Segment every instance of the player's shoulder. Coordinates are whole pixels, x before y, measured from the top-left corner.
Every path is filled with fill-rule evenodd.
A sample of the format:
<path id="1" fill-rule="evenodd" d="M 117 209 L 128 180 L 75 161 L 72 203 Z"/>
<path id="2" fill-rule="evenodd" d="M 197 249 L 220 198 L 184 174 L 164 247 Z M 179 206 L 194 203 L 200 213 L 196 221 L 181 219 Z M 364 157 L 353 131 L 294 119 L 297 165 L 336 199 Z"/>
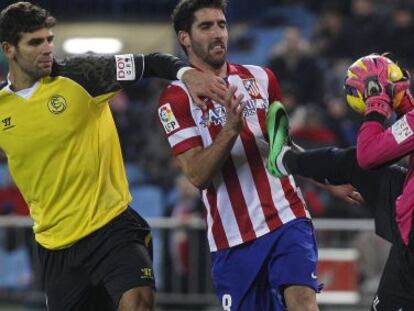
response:
<path id="1" fill-rule="evenodd" d="M 260 75 L 267 75 L 265 76 L 273 75 L 274 77 L 274 73 L 271 70 L 271 69 L 265 66 L 251 65 L 245 65 L 247 68 L 251 70 L 253 74 Z"/>
<path id="2" fill-rule="evenodd" d="M 230 72 L 235 73 L 241 75 L 245 74 L 247 75 L 251 75 L 256 78 L 260 78 L 267 79 L 269 78 L 269 75 L 273 75 L 273 74 L 269 68 L 263 66 L 248 64 L 231 64 L 230 67 Z"/>
<path id="3" fill-rule="evenodd" d="M 190 98 L 191 98 L 185 85 L 183 82 L 177 80 L 172 82 L 165 87 L 160 96 L 160 105 L 162 105 L 168 102 L 169 103 L 173 103 L 176 105 L 180 105 L 184 104 L 188 105 L 190 102 Z"/>

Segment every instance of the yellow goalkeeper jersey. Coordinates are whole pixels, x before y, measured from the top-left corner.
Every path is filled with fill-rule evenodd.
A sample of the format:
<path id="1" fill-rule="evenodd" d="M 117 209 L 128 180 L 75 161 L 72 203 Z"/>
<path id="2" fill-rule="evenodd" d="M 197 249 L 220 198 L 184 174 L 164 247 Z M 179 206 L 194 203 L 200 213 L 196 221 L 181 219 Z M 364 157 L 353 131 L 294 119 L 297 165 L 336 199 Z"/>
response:
<path id="1" fill-rule="evenodd" d="M 0 92 L 0 147 L 6 153 L 11 174 L 29 206 L 31 215 L 34 221 L 34 231 L 37 242 L 49 249 L 59 249 L 67 247 L 103 226 L 125 210 L 131 200 L 116 128 L 107 101 L 126 84 L 139 80 L 143 72 L 143 56 L 130 54 L 117 56 L 87 56 L 71 58 L 59 63 L 55 60 L 51 76 L 41 79 L 33 93 L 29 97 L 25 98 L 11 91 L 5 84 Z"/>

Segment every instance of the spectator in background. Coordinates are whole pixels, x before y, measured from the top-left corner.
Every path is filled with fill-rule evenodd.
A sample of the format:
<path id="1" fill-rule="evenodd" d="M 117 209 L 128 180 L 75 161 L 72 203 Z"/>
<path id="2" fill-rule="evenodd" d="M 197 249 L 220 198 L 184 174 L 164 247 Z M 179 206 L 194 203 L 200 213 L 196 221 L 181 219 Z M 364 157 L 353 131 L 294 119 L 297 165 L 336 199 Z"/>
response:
<path id="1" fill-rule="evenodd" d="M 337 143 L 337 136 L 326 126 L 325 117 L 321 108 L 313 104 L 308 104 L 310 105 L 303 106 L 297 109 L 293 114 L 291 118 L 291 135 L 300 146 L 306 149 L 338 144 Z"/>
<path id="2" fill-rule="evenodd" d="M 390 18 L 391 22 L 386 23 L 387 28 L 385 34 L 384 43 L 385 41 L 385 51 L 391 52 L 404 66 L 412 70 L 414 66 L 414 45 L 412 40 L 405 38 L 410 38 L 414 33 L 414 20 L 413 16 L 414 4 L 408 1 L 401 1 L 397 6 Z"/>
<path id="3" fill-rule="evenodd" d="M 327 61 L 328 65 L 332 64 L 337 58 L 348 58 L 350 55 L 350 43 L 346 34 L 345 27 L 345 18 L 343 13 L 333 5 L 328 5 L 321 13 L 320 23 L 316 29 L 312 39 L 312 43 L 315 56 L 324 58 Z"/>
<path id="4" fill-rule="evenodd" d="M 300 103 L 298 102 L 297 93 L 298 93 L 297 88 L 293 85 L 285 84 L 283 87 L 283 93 L 284 97 L 283 100 L 283 104 L 288 114 L 292 113 L 298 108 Z"/>
<path id="5" fill-rule="evenodd" d="M 277 73 L 283 91 L 285 85 L 294 86 L 297 91 L 297 97 L 300 104 L 311 102 L 320 103 L 322 99 L 323 91 L 323 73 L 317 61 L 310 53 L 309 43 L 302 38 L 301 30 L 296 27 L 288 27 L 285 32 L 284 39 L 274 47 L 269 63 L 269 67 L 273 72 Z"/>
<path id="6" fill-rule="evenodd" d="M 28 206 L 13 180 L 12 180 L 7 164 L 7 160 L 6 156 L 3 151 L 0 150 L 0 215 L 22 215 L 24 216 L 29 214 Z"/>
<path id="7" fill-rule="evenodd" d="M 336 142 L 337 146 L 342 147 L 347 147 L 356 143 L 356 136 L 358 128 L 358 123 L 356 119 L 356 115 L 347 105 L 343 97 L 327 96 L 324 101 L 326 116 L 325 125 L 336 135 Z"/>
<path id="8" fill-rule="evenodd" d="M 351 15 L 348 21 L 347 30 L 346 29 L 347 42 L 349 42 L 350 52 L 350 58 L 355 59 L 374 52 L 380 52 L 387 48 L 383 45 L 383 39 L 378 37 L 378 34 L 384 33 L 385 26 L 387 21 L 382 19 L 377 13 L 373 0 L 352 0 L 351 7 Z"/>

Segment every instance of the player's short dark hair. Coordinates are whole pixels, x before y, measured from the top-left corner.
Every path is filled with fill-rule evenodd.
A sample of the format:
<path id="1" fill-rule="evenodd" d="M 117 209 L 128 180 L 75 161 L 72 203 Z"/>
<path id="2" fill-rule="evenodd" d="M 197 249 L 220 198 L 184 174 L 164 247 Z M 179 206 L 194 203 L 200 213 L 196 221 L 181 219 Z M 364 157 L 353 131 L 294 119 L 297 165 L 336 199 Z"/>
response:
<path id="1" fill-rule="evenodd" d="M 17 45 L 22 36 L 23 33 L 28 32 L 33 32 L 43 28 L 52 28 L 56 23 L 56 19 L 46 10 L 36 5 L 29 2 L 17 2 L 6 7 L 0 14 L 0 42 L 8 42 L 14 45 Z"/>
<path id="2" fill-rule="evenodd" d="M 177 35 L 179 31 L 185 31 L 190 33 L 191 27 L 194 22 L 195 18 L 194 13 L 199 10 L 205 8 L 216 8 L 222 10 L 224 14 L 227 6 L 227 0 L 181 0 L 177 5 L 174 10 L 171 17 L 173 22 L 174 29 Z"/>

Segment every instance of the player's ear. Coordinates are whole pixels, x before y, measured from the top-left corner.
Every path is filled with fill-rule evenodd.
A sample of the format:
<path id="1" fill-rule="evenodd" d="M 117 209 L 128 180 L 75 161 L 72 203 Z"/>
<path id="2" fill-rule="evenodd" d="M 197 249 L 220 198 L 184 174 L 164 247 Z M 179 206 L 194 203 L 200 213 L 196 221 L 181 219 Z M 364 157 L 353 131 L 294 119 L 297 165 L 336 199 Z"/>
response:
<path id="1" fill-rule="evenodd" d="M 185 31 L 179 31 L 177 36 L 178 40 L 181 45 L 186 47 L 187 48 L 191 46 L 191 42 L 189 33 Z"/>
<path id="2" fill-rule="evenodd" d="M 5 41 L 1 43 L 2 50 L 7 59 L 12 59 L 14 56 L 15 50 L 15 46 L 10 43 L 6 41 Z"/>

